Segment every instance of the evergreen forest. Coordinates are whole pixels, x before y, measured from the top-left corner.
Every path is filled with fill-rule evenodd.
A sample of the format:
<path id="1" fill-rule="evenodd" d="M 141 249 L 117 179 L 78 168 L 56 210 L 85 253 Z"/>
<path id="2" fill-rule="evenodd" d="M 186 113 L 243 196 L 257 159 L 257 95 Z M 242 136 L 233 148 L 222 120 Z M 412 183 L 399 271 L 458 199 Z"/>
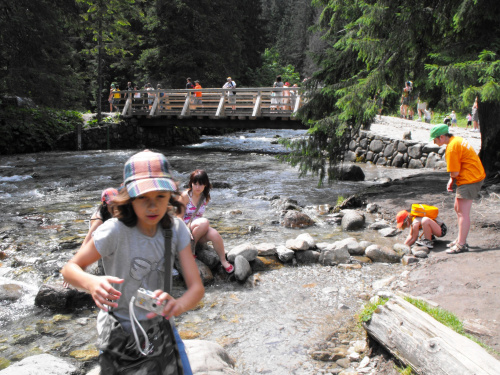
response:
<path id="1" fill-rule="evenodd" d="M 344 146 L 358 128 L 369 125 L 377 112 L 376 97 L 384 99 L 384 113 L 397 114 L 403 83 L 411 80 L 418 95 L 434 109 L 468 111 L 477 97 L 482 140 L 481 159 L 488 172 L 497 171 L 500 153 L 496 146 L 500 139 L 500 22 L 500 2 L 493 0 L 235 0 L 0 0 L 0 111 L 6 111 L 6 97 L 28 98 L 40 108 L 64 111 L 95 111 L 97 104 L 105 102 L 112 82 L 123 89 L 129 81 L 141 87 L 148 83 L 166 88 L 184 88 L 187 76 L 201 81 L 203 87 L 221 87 L 229 75 L 242 87 L 271 86 L 277 73 L 294 84 L 310 77 L 303 85 L 309 102 L 302 109 L 299 117 L 311 127 L 307 139 L 288 143 L 291 153 L 284 158 L 305 173 L 311 172 L 319 176 L 320 180 L 335 178 L 335 164 L 342 160 Z M 0 115 L 2 139 L 9 135 L 4 115 Z"/>

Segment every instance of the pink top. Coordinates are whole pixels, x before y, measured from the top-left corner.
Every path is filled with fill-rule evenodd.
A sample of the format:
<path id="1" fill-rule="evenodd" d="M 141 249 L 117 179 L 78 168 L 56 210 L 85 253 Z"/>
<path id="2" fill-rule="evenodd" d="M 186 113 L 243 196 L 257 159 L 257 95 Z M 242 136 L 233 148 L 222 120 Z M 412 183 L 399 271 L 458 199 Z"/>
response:
<path id="1" fill-rule="evenodd" d="M 186 204 L 186 209 L 183 220 L 187 225 L 197 208 L 192 201 L 192 196 L 189 192 L 188 194 L 189 198 L 189 201 L 187 205 Z M 205 198 L 202 205 L 193 219 L 194 220 L 202 217 L 205 211 L 206 206 L 206 204 L 207 206 Z"/>

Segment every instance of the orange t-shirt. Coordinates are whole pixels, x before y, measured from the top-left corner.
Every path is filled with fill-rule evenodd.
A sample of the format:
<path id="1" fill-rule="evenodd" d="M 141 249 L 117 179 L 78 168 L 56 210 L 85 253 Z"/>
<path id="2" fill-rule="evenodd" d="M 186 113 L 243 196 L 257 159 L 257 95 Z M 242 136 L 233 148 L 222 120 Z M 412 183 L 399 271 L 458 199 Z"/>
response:
<path id="1" fill-rule="evenodd" d="M 195 91 L 195 96 L 198 97 L 202 97 L 202 92 L 200 91 L 196 92 Z M 198 89 L 202 89 L 201 85 L 199 83 L 193 88 Z"/>
<path id="2" fill-rule="evenodd" d="M 459 186 L 465 184 L 472 184 L 483 180 L 486 176 L 482 163 L 478 156 L 467 140 L 457 136 L 452 136 L 447 146 L 445 155 L 447 164 L 447 172 L 460 172 L 456 178 L 456 185 Z"/>

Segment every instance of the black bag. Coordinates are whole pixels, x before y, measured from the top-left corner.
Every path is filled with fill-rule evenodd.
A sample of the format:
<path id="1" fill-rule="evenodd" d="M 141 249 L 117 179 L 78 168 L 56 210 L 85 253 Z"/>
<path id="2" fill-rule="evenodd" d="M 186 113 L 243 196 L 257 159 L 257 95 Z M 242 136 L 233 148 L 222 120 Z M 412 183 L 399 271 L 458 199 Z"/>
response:
<path id="1" fill-rule="evenodd" d="M 149 348 L 144 348 L 145 338 L 141 336 L 140 343 L 142 350 L 149 354 L 145 357 L 138 349 L 134 335 L 124 330 L 117 318 L 110 312 L 107 316 L 108 321 L 104 325 L 103 330 L 98 337 L 97 348 L 102 351 L 99 357 L 99 363 L 101 367 L 101 374 L 112 375 L 180 375 L 184 374 L 182 363 L 176 342 L 170 322 L 160 316 L 141 322 L 142 327 L 146 331 L 150 344 Z M 164 291 L 171 293 L 172 275 L 168 270 L 172 270 L 172 228 L 164 228 L 165 244 L 165 268 Z"/>
<path id="2" fill-rule="evenodd" d="M 141 374 L 148 375 L 181 375 L 184 373 L 180 356 L 176 343 L 172 328 L 169 322 L 162 317 L 157 317 L 153 319 L 141 322 L 142 325 L 147 334 L 150 341 L 149 351 L 144 346 L 144 337 L 140 341 L 141 347 L 149 353 L 146 357 L 138 351 L 134 335 L 126 332 L 113 314 L 109 312 L 108 317 L 108 322 L 99 336 L 97 346 L 102 352 L 99 357 L 99 362 L 101 369 L 101 374 L 112 375 L 137 375 Z"/>

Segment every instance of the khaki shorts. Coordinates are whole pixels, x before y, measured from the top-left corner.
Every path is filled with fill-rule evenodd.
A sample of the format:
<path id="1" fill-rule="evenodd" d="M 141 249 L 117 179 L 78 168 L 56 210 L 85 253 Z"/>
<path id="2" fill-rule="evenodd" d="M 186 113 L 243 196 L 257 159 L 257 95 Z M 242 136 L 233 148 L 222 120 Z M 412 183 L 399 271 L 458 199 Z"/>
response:
<path id="1" fill-rule="evenodd" d="M 464 184 L 457 187 L 456 194 L 456 198 L 463 199 L 473 200 L 477 198 L 484 182 L 484 180 L 471 184 Z"/>

